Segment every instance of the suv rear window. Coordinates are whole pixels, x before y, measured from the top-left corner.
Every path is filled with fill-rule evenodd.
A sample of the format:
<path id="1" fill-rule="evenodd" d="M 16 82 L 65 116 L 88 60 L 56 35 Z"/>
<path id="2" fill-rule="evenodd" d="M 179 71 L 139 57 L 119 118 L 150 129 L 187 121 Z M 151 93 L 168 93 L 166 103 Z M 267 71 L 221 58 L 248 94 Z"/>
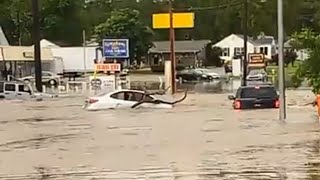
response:
<path id="1" fill-rule="evenodd" d="M 240 93 L 240 97 L 243 98 L 259 98 L 263 97 L 268 98 L 276 98 L 278 96 L 276 91 L 274 87 L 261 87 L 257 88 L 253 87 L 248 87 L 250 88 L 243 88 Z"/>

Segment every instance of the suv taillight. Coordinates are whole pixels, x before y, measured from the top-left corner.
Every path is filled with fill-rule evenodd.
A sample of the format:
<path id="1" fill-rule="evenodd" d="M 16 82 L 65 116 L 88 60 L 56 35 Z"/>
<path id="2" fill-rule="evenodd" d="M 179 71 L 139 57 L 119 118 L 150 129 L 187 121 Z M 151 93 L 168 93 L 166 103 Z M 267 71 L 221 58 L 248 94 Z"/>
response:
<path id="1" fill-rule="evenodd" d="M 239 100 L 235 100 L 234 103 L 234 108 L 237 109 L 241 109 L 241 101 Z"/>
<path id="2" fill-rule="evenodd" d="M 275 101 L 275 108 L 279 108 L 280 107 L 280 103 L 278 99 L 276 100 Z"/>

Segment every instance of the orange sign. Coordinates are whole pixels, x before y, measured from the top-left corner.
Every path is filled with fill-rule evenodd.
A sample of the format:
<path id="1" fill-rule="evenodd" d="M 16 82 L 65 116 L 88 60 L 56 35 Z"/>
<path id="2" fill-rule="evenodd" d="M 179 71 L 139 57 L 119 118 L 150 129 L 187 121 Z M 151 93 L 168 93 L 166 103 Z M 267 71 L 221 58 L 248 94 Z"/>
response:
<path id="1" fill-rule="evenodd" d="M 113 63 L 109 63 L 107 64 L 96 64 L 95 66 L 95 70 L 98 71 L 109 71 L 113 72 L 117 71 L 121 71 L 121 64 Z"/>
<path id="2" fill-rule="evenodd" d="M 249 56 L 249 63 L 252 64 L 257 64 L 264 63 L 264 54 L 256 53 L 250 53 Z"/>

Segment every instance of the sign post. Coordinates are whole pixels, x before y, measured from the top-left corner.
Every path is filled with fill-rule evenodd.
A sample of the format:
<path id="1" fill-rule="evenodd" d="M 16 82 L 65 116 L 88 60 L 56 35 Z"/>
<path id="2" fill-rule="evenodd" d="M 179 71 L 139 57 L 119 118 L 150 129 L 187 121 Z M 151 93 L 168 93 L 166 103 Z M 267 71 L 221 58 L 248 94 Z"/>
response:
<path id="1" fill-rule="evenodd" d="M 193 28 L 194 26 L 194 13 L 174 13 L 173 10 L 172 4 L 172 0 L 169 0 L 169 13 L 155 14 L 153 14 L 152 19 L 153 28 L 156 29 L 169 29 L 170 37 L 170 58 L 171 64 L 170 66 L 168 62 L 165 62 L 165 76 L 166 81 L 165 83 L 167 89 L 169 86 L 173 95 L 176 91 L 176 80 L 175 82 L 176 75 L 175 70 L 176 72 L 175 50 L 174 51 L 175 35 L 175 29 L 178 28 Z"/>

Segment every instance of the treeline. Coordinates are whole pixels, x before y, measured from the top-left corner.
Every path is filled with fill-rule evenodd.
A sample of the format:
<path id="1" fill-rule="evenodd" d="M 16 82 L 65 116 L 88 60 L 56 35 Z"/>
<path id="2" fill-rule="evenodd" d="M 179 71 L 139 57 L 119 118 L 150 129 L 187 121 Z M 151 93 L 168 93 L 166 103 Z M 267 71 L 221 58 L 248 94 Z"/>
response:
<path id="1" fill-rule="evenodd" d="M 82 30 L 86 30 L 88 39 L 94 36 L 96 27 L 106 22 L 110 17 L 112 11 L 125 8 L 136 9 L 139 13 L 139 19 L 141 23 L 151 27 L 151 14 L 157 12 L 165 12 L 169 9 L 166 0 L 126 0 L 39 0 L 41 9 L 41 37 L 57 43 L 61 45 L 81 45 L 82 41 Z M 242 24 L 244 9 L 241 3 L 244 0 L 174 0 L 174 7 L 176 11 L 193 11 L 196 13 L 195 28 L 191 29 L 182 29 L 176 31 L 176 39 L 209 39 L 216 41 L 232 33 L 242 33 Z M 4 30 L 11 44 L 18 44 L 27 45 L 31 44 L 32 15 L 31 10 L 31 0 L 0 0 L 0 25 Z M 304 27 L 310 27 L 316 31 L 320 31 L 320 0 L 284 0 L 284 18 L 285 34 L 288 36 Z M 277 0 L 249 0 L 249 10 L 248 29 L 251 36 L 259 35 L 262 32 L 267 35 L 277 35 Z M 168 31 L 164 30 L 154 30 L 153 40 L 164 40 L 168 39 Z"/>

